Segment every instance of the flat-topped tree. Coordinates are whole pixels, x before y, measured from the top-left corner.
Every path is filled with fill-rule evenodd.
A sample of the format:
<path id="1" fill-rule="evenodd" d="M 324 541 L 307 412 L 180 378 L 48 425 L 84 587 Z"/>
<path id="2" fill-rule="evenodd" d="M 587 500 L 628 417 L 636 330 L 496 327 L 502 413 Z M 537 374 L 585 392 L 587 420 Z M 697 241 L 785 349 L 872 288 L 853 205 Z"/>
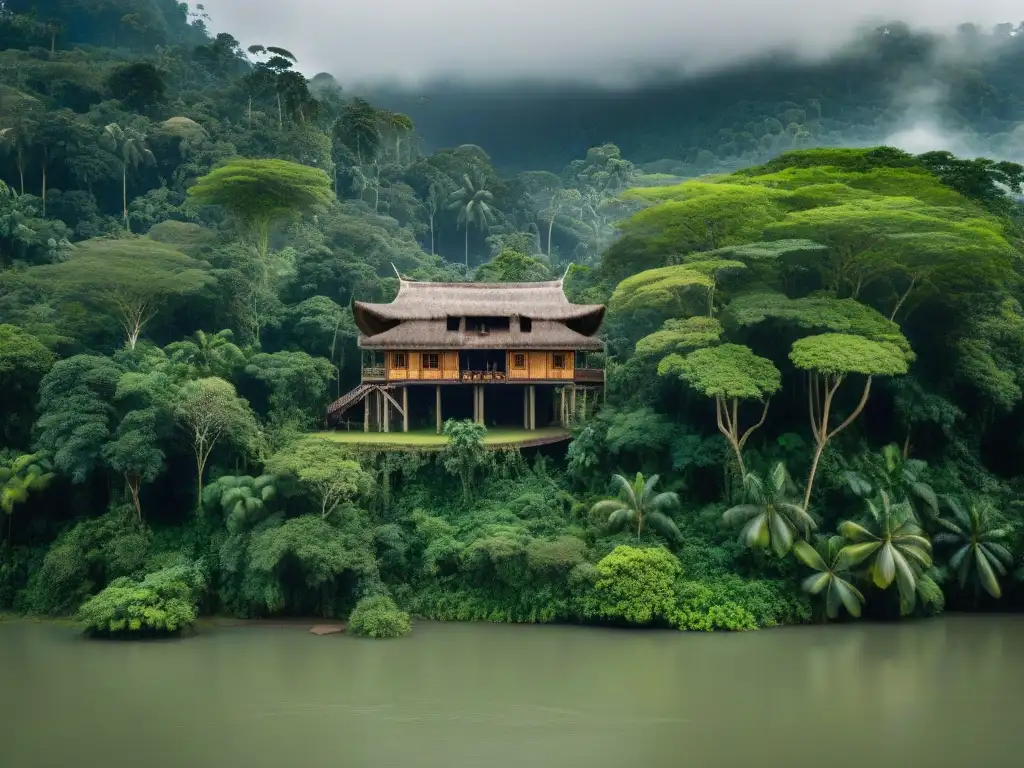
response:
<path id="1" fill-rule="evenodd" d="M 756 355 L 747 347 L 734 344 L 724 344 L 695 351 L 684 357 L 674 353 L 662 360 L 658 368 L 659 375 L 676 375 L 702 394 L 715 399 L 717 426 L 735 453 L 741 477 L 746 474 L 742 451 L 751 434 L 764 424 L 771 397 L 781 386 L 781 374 L 771 361 Z M 739 404 L 741 400 L 756 400 L 765 402 L 760 420 L 741 433 L 739 422 Z"/>
<path id="2" fill-rule="evenodd" d="M 873 377 L 904 375 L 908 369 L 908 355 L 893 343 L 875 341 L 861 336 L 843 333 L 826 333 L 800 339 L 793 344 L 789 357 L 796 367 L 807 371 L 812 375 L 809 390 L 809 408 L 812 433 L 815 443 L 815 450 L 805 492 L 803 507 L 808 508 L 818 465 L 822 454 L 829 441 L 853 422 L 863 410 L 869 398 Z M 834 429 L 830 428 L 831 412 L 836 391 L 850 374 L 860 374 L 867 377 L 860 400 L 852 412 Z"/>
<path id="3" fill-rule="evenodd" d="M 665 322 L 659 330 L 639 340 L 634 347 L 637 356 L 650 357 L 672 353 L 688 352 L 718 343 L 723 332 L 723 327 L 717 319 L 701 316 L 696 316 L 683 319 L 671 318 Z"/>
<path id="4" fill-rule="evenodd" d="M 196 261 L 170 246 L 144 238 L 109 239 L 97 238 L 76 244 L 70 258 L 63 262 L 35 267 L 29 271 L 29 277 L 49 294 L 61 299 L 74 299 L 116 317 L 124 331 L 127 345 L 134 349 L 141 333 L 162 307 L 197 291 L 214 282 L 203 263 Z"/>
<path id="5" fill-rule="evenodd" d="M 188 194 L 201 204 L 220 206 L 245 228 L 253 246 L 262 258 L 268 253 L 270 229 L 274 224 L 329 200 L 332 194 L 330 179 L 323 170 L 284 160 L 238 158 L 229 161 L 202 177 L 189 189 Z"/>
<path id="6" fill-rule="evenodd" d="M 723 259 L 709 259 L 648 270 L 631 276 L 620 282 L 610 300 L 610 306 L 613 310 L 623 312 L 642 310 L 652 310 L 686 315 L 693 314 L 694 310 L 706 308 L 708 317 L 713 316 L 713 301 L 719 275 L 725 272 L 746 269 L 742 262 Z M 694 301 L 694 295 L 702 300 Z"/>

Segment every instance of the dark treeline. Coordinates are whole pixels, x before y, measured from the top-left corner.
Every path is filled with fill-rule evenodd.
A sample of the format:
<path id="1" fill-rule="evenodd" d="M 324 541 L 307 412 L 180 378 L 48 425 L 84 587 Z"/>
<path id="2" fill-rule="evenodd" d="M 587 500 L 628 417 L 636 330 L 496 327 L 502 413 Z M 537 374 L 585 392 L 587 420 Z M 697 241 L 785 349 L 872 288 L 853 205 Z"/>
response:
<path id="1" fill-rule="evenodd" d="M 177 630 L 201 613 L 350 616 L 353 630 L 375 636 L 407 633 L 410 614 L 442 619 L 608 622 L 699 629 L 743 629 L 849 616 L 931 615 L 945 608 L 1019 608 L 1021 443 L 1024 325 L 1020 301 L 1020 165 L 887 148 L 814 149 L 812 145 L 869 143 L 888 127 L 877 74 L 934 42 L 895 28 L 860 43 L 875 53 L 792 70 L 812 73 L 801 99 L 781 81 L 751 103 L 738 73 L 721 75 L 679 132 L 670 106 L 650 113 L 667 121 L 655 136 L 645 109 L 618 128 L 607 103 L 592 142 L 565 143 L 553 126 L 526 163 L 504 153 L 503 164 L 552 170 L 499 171 L 483 126 L 480 142 L 433 150 L 412 116 L 345 93 L 331 75 L 302 76 L 294 55 L 268 41 L 244 51 L 230 34 L 208 35 L 202 14 L 163 0 L 0 2 L 0 433 L 0 610 L 78 617 L 97 632 Z M 442 453 L 358 451 L 317 436 L 327 404 L 358 382 L 360 363 L 350 299 L 388 301 L 396 291 L 395 269 L 416 279 L 504 282 L 566 278 L 574 301 L 606 303 L 608 397 L 596 414 L 580 408 L 568 451 L 485 450 L 480 426 L 449 421 Z M 1012 144 L 1016 83 L 996 75 L 1017 47 L 1016 29 L 1000 28 L 1003 48 L 980 69 L 948 67 L 942 77 L 979 78 L 985 97 L 948 102 L 993 148 Z M 643 170 L 633 159 L 667 159 Z"/>

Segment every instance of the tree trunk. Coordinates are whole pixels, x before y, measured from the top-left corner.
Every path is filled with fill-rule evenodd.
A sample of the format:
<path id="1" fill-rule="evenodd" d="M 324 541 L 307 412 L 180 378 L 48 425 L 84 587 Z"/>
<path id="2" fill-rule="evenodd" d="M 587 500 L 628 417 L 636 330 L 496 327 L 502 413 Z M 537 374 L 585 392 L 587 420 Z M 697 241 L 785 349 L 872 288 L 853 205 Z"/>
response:
<path id="1" fill-rule="evenodd" d="M 123 214 L 126 231 L 130 233 L 130 224 L 128 215 L 127 204 L 126 181 L 126 162 L 123 166 L 123 188 L 122 193 Z"/>
<path id="2" fill-rule="evenodd" d="M 430 225 L 430 238 L 431 250 L 430 252 L 432 256 L 435 255 L 435 244 L 434 221 L 434 214 L 431 214 L 429 221 Z"/>
<path id="3" fill-rule="evenodd" d="M 281 99 L 280 93 L 276 94 L 278 110 L 279 124 L 279 130 L 283 128 L 283 115 Z"/>
<path id="4" fill-rule="evenodd" d="M 139 523 L 142 523 L 142 518 L 140 500 L 140 476 L 136 473 L 125 473 L 125 480 L 131 494 L 133 503 L 136 511 L 136 518 Z"/>
<path id="5" fill-rule="evenodd" d="M 552 238 L 553 226 L 555 218 L 556 213 L 553 213 L 549 221 L 547 244 L 547 255 L 550 260 L 552 244 L 551 242 Z"/>
<path id="6" fill-rule="evenodd" d="M 41 196 L 42 202 L 42 217 L 46 218 L 47 190 L 47 167 L 45 162 L 42 167 L 42 192 Z"/>
<path id="7" fill-rule="evenodd" d="M 465 264 L 468 270 L 469 263 L 468 265 L 468 221 L 466 226 L 465 241 Z"/>
<path id="8" fill-rule="evenodd" d="M 24 170 L 24 164 L 19 152 L 19 159 L 17 164 L 19 173 L 20 187 L 20 195 L 25 195 Z"/>

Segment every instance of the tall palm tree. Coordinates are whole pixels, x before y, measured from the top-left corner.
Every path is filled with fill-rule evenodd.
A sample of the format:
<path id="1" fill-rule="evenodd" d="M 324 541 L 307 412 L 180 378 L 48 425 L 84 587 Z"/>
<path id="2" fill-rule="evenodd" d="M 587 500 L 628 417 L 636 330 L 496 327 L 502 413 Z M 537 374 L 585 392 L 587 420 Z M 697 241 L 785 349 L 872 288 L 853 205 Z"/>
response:
<path id="1" fill-rule="evenodd" d="M 895 580 L 904 614 L 909 613 L 916 603 L 918 578 L 932 566 L 931 544 L 918 524 L 913 509 L 907 500 L 893 504 L 887 492 L 881 490 L 879 503 L 869 500 L 867 504 L 868 514 L 867 527 L 851 521 L 842 522 L 838 530 L 848 543 L 842 550 L 845 563 L 851 567 L 867 562 L 867 574 L 878 588 L 887 589 Z"/>
<path id="2" fill-rule="evenodd" d="M 803 540 L 796 541 L 793 546 L 793 552 L 802 563 L 816 571 L 802 582 L 802 588 L 811 595 L 824 595 L 826 616 L 833 620 L 838 617 L 840 606 L 844 606 L 851 616 L 859 617 L 865 600 L 863 595 L 850 580 L 850 575 L 842 554 L 844 540 L 838 536 L 819 537 L 814 546 Z"/>
<path id="3" fill-rule="evenodd" d="M 660 479 L 658 475 L 653 475 L 645 481 L 644 476 L 638 472 L 632 484 L 622 475 L 615 474 L 612 479 L 613 486 L 618 489 L 618 497 L 597 502 L 591 509 L 593 515 L 608 515 L 608 524 L 612 527 L 636 524 L 638 542 L 647 523 L 661 534 L 671 537 L 680 538 L 681 534 L 677 526 L 666 513 L 670 509 L 679 506 L 679 496 L 673 492 L 654 493 L 654 488 Z"/>
<path id="4" fill-rule="evenodd" d="M 797 532 L 806 538 L 817 525 L 813 518 L 796 499 L 796 489 L 783 463 L 778 461 L 763 479 L 753 472 L 745 474 L 743 481 L 744 496 L 747 502 L 728 509 L 723 516 L 724 522 L 733 525 L 742 524 L 740 540 L 748 546 L 761 549 L 771 549 L 780 557 L 791 550 Z"/>
<path id="5" fill-rule="evenodd" d="M 956 572 L 960 587 L 964 588 L 971 577 L 994 598 L 1001 598 L 1000 577 L 1006 575 L 1012 566 L 1013 559 L 1009 550 L 1000 542 L 1009 536 L 1009 530 L 1001 527 L 996 510 L 989 502 L 983 501 L 971 504 L 966 510 L 957 499 L 945 496 L 944 501 L 955 520 L 939 519 L 937 523 L 947 530 L 933 537 L 936 544 L 951 545 L 956 548 L 949 561 L 950 568 Z"/>
<path id="6" fill-rule="evenodd" d="M 141 164 L 151 165 L 155 163 L 155 156 L 146 144 L 146 135 L 131 127 L 124 129 L 116 123 L 110 123 L 105 127 L 101 136 L 101 144 L 118 157 L 122 165 L 123 196 L 122 194 L 123 214 L 126 231 L 130 231 L 130 226 L 127 205 L 127 171 L 129 167 L 136 168 Z"/>
<path id="7" fill-rule="evenodd" d="M 463 187 L 453 192 L 450 198 L 448 208 L 458 211 L 458 225 L 466 227 L 465 246 L 465 264 L 468 269 L 468 236 L 470 224 L 475 224 L 482 230 L 486 230 L 489 226 L 494 217 L 496 212 L 492 205 L 493 199 L 493 194 L 485 188 L 485 180 L 479 177 L 474 180 L 467 174 L 463 174 Z"/>
<path id="8" fill-rule="evenodd" d="M 20 121 L 12 125 L 0 129 L 0 148 L 7 154 L 12 154 L 19 174 L 19 186 L 20 194 L 24 196 L 25 190 L 24 178 L 29 152 L 33 143 L 33 125 L 25 121 Z"/>

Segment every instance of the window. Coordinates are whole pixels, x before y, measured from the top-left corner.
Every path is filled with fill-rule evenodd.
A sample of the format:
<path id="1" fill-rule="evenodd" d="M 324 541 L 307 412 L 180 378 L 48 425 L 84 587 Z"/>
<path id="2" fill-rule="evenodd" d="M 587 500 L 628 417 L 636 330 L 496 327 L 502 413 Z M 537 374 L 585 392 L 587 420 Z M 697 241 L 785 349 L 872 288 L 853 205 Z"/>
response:
<path id="1" fill-rule="evenodd" d="M 528 317 L 520 317 L 520 330 L 524 333 L 528 333 L 532 331 L 532 319 Z"/>
<path id="2" fill-rule="evenodd" d="M 459 331 L 460 327 L 460 322 L 461 318 L 458 316 L 447 316 L 447 331 L 451 332 L 455 332 Z"/>
<path id="3" fill-rule="evenodd" d="M 408 367 L 407 357 L 407 353 L 403 352 L 393 353 L 392 366 L 394 368 L 404 369 Z"/>
<path id="4" fill-rule="evenodd" d="M 513 368 L 518 369 L 524 369 L 526 366 L 526 357 L 525 353 L 513 353 Z"/>
<path id="5" fill-rule="evenodd" d="M 552 367 L 555 369 L 564 369 L 566 366 L 566 355 L 563 353 L 553 353 L 552 358 Z"/>
<path id="6" fill-rule="evenodd" d="M 439 359 L 439 355 L 436 353 L 424 353 L 422 356 L 422 369 L 440 369 Z"/>

